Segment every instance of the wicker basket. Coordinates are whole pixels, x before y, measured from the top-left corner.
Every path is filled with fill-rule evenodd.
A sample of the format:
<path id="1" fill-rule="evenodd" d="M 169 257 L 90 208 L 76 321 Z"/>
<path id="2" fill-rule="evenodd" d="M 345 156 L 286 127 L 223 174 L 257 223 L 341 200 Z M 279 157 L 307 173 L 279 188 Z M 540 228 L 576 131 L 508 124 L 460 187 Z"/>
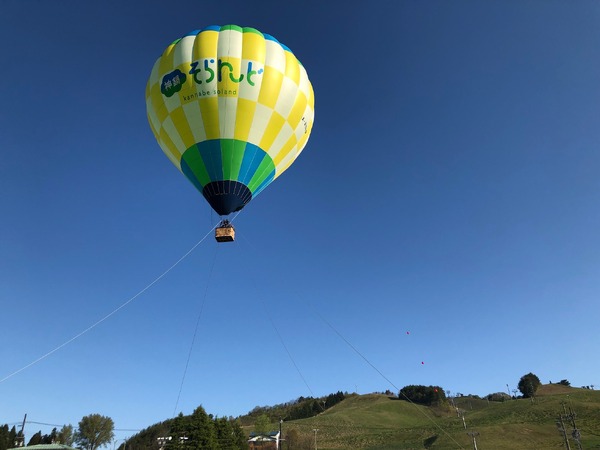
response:
<path id="1" fill-rule="evenodd" d="M 225 227 L 217 227 L 215 230 L 215 238 L 217 242 L 233 242 L 235 239 L 235 229 L 231 226 L 227 226 Z"/>

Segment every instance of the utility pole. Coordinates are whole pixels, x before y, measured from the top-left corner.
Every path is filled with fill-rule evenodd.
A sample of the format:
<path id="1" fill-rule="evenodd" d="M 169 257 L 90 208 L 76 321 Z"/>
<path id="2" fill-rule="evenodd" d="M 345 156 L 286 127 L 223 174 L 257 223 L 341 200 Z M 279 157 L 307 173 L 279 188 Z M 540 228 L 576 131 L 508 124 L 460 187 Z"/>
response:
<path id="1" fill-rule="evenodd" d="M 562 414 L 558 416 L 560 417 L 556 423 L 559 430 L 563 436 L 565 444 L 565 448 L 568 450 L 572 450 L 571 449 L 565 427 L 563 419 L 563 415 Z"/>
<path id="2" fill-rule="evenodd" d="M 451 405 L 456 408 L 455 402 L 454 401 L 454 397 L 449 397 Z"/>
<path id="3" fill-rule="evenodd" d="M 566 411 L 566 406 L 563 402 L 563 408 L 565 415 L 566 419 L 571 421 L 572 431 L 571 435 L 577 444 L 579 450 L 582 450 L 581 442 L 581 431 L 577 428 L 575 420 L 576 415 L 569 404 L 569 415 Z"/>
<path id="4" fill-rule="evenodd" d="M 319 450 L 317 448 L 317 432 L 320 430 L 318 429 L 313 429 L 314 433 L 314 438 L 315 450 Z"/>
<path id="5" fill-rule="evenodd" d="M 16 439 L 15 443 L 14 443 L 16 447 L 24 447 L 25 445 L 25 440 L 24 429 L 26 421 L 27 415 L 25 413 L 22 425 L 21 430 L 17 435 L 15 438 Z"/>
<path id="6" fill-rule="evenodd" d="M 481 433 L 474 431 L 466 433 L 472 438 L 473 444 L 473 450 L 477 450 L 476 436 L 480 436 L 478 435 Z"/>
<path id="7" fill-rule="evenodd" d="M 283 440 L 282 431 L 282 427 L 283 419 L 280 419 L 279 424 L 279 436 L 277 444 L 277 449 L 280 450 L 282 449 L 282 446 L 281 441 Z"/>

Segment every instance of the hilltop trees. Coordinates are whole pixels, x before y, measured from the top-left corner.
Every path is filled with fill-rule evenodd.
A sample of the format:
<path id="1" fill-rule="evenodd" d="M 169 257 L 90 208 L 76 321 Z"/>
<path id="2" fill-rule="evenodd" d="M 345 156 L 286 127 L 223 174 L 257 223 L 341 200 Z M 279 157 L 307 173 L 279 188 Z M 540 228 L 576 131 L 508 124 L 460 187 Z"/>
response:
<path id="1" fill-rule="evenodd" d="M 534 373 L 529 373 L 523 376 L 522 376 L 518 384 L 518 388 L 525 398 L 529 398 L 533 397 L 535 393 L 541 384 L 540 380 Z"/>
<path id="2" fill-rule="evenodd" d="M 507 393 L 503 392 L 497 392 L 495 393 L 488 394 L 488 395 L 484 397 L 489 401 L 503 402 L 509 400 L 511 400 L 511 398 Z"/>
<path id="3" fill-rule="evenodd" d="M 439 403 L 447 401 L 444 389 L 438 386 L 409 385 L 402 388 L 399 393 L 399 398 L 408 400 L 414 403 L 430 406 L 435 403 Z"/>
<path id="4" fill-rule="evenodd" d="M 261 414 L 266 414 L 271 422 L 275 422 L 284 417 L 289 421 L 313 417 L 334 406 L 348 397 L 348 393 L 338 391 L 327 396 L 315 398 L 302 396 L 293 401 L 273 406 L 256 406 L 248 415 L 251 420 L 242 419 L 242 424 L 247 425 L 254 423 Z"/>
<path id="5" fill-rule="evenodd" d="M 206 413 L 202 407 L 197 408 L 191 416 L 185 416 L 181 413 L 176 417 L 151 426 L 128 439 L 126 446 L 127 450 L 139 450 L 158 449 L 157 438 L 165 438 L 165 450 L 178 450 L 182 444 L 188 450 L 199 448 L 211 450 L 218 449 L 229 450 L 248 449 L 247 437 L 242 426 L 253 426 L 255 431 L 261 429 L 266 432 L 275 431 L 271 426 L 282 418 L 288 421 L 312 417 L 337 404 L 346 398 L 349 394 L 340 391 L 318 398 L 306 397 L 300 397 L 293 401 L 273 406 L 257 406 L 247 415 L 237 418 L 216 418 Z M 299 437 L 294 448 L 301 450 L 304 437 Z M 123 449 L 126 445 L 121 444 L 119 450 Z M 309 443 L 313 437 L 308 435 Z M 295 440 L 293 434 L 291 440 Z"/>

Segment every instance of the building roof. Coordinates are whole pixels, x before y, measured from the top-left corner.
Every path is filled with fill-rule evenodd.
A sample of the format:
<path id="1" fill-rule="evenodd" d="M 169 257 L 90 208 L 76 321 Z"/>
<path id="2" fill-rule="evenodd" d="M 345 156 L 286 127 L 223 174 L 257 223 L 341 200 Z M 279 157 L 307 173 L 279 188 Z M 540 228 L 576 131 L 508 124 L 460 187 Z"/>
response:
<path id="1" fill-rule="evenodd" d="M 279 433 L 279 431 L 271 431 L 267 433 L 262 433 L 252 432 L 250 433 L 250 437 L 265 436 L 276 437 Z"/>
<path id="2" fill-rule="evenodd" d="M 253 432 L 250 433 L 250 437 L 249 442 L 264 441 L 269 441 L 276 442 L 279 438 L 279 431 L 272 431 L 264 434 Z"/>

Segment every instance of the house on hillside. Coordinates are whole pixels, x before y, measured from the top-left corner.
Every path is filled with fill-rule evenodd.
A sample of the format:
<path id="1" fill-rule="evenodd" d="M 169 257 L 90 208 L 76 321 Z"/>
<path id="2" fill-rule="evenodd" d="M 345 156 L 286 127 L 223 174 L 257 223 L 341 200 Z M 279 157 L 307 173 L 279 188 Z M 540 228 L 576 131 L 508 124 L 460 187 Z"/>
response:
<path id="1" fill-rule="evenodd" d="M 266 434 L 260 434 L 253 432 L 250 434 L 250 438 L 248 441 L 249 449 L 252 450 L 280 450 L 280 431 L 273 431 Z"/>
<path id="2" fill-rule="evenodd" d="M 78 450 L 74 448 L 66 445 L 60 444 L 39 444 L 37 445 L 27 446 L 23 447 L 19 447 L 8 449 L 9 450 L 20 450 L 24 449 L 35 450 Z"/>

